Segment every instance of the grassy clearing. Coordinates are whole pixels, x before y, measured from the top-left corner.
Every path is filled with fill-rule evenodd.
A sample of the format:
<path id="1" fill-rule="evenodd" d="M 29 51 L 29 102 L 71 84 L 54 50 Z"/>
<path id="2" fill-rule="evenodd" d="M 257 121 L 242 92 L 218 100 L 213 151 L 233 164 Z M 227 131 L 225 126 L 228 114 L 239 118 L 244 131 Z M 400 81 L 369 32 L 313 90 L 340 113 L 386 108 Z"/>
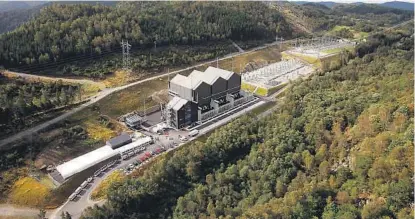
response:
<path id="1" fill-rule="evenodd" d="M 106 77 L 102 82 L 107 88 L 121 86 L 127 83 L 128 83 L 131 78 L 131 74 L 123 70 L 117 70 L 112 74 Z"/>
<path id="2" fill-rule="evenodd" d="M 105 199 L 107 192 L 111 185 L 115 183 L 119 183 L 125 180 L 126 178 L 125 174 L 121 171 L 119 170 L 117 170 L 112 173 L 97 186 L 91 194 L 91 198 L 94 200 L 100 200 Z"/>
<path id="3" fill-rule="evenodd" d="M 36 217 L 30 216 L 4 216 L 0 215 L 0 219 L 36 219 Z"/>
<path id="4" fill-rule="evenodd" d="M 232 71 L 236 72 L 240 72 L 244 69 L 245 65 L 251 62 L 257 62 L 255 63 L 262 62 L 274 63 L 281 60 L 281 51 L 278 46 L 274 46 L 264 49 L 260 50 L 249 53 L 234 57 L 235 58 L 230 58 L 219 61 L 219 66 L 220 68 Z"/>
<path id="5" fill-rule="evenodd" d="M 39 207 L 44 206 L 46 199 L 52 189 L 30 177 L 24 177 L 15 182 L 9 195 L 9 201 L 14 204 L 35 207 Z"/>
<path id="6" fill-rule="evenodd" d="M 253 92 L 256 88 L 256 86 L 246 83 L 242 82 L 241 87 L 241 89 L 246 91 Z M 268 94 L 268 89 L 266 88 L 260 87 L 256 90 L 255 94 L 259 95 L 260 96 L 267 96 Z"/>
<path id="7" fill-rule="evenodd" d="M 324 50 L 321 52 L 328 54 L 333 54 L 341 52 L 343 49 L 348 51 L 352 51 L 354 50 L 354 46 L 347 46 L 349 47 L 337 48 Z"/>
<path id="8" fill-rule="evenodd" d="M 115 131 L 107 127 L 101 125 L 96 122 L 90 121 L 86 121 L 88 122 L 83 123 L 86 127 L 89 137 L 95 140 L 106 141 L 110 139 L 112 137 L 116 135 Z"/>
<path id="9" fill-rule="evenodd" d="M 343 30 L 341 29 L 346 29 L 350 30 L 353 34 L 353 38 L 356 39 L 363 39 L 368 37 L 369 33 L 367 32 L 363 32 L 354 30 L 352 27 L 348 26 L 336 25 L 330 32 L 332 33 L 338 31 Z"/>
<path id="10" fill-rule="evenodd" d="M 320 59 L 316 58 L 317 57 L 309 56 L 305 55 L 296 53 L 291 53 L 289 54 L 285 52 L 282 52 L 281 54 L 284 59 L 288 59 L 297 58 L 302 60 L 306 62 L 315 66 L 316 67 L 321 68 L 322 64 L 321 65 Z"/>

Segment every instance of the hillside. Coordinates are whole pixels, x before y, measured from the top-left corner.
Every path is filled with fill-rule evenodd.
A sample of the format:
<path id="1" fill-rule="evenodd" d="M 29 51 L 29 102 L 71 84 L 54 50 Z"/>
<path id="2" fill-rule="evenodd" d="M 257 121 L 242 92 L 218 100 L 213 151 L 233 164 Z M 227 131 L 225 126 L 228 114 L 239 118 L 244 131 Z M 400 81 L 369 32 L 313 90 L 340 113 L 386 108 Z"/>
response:
<path id="1" fill-rule="evenodd" d="M 333 8 L 335 9 L 344 12 L 356 14 L 367 14 L 371 13 L 376 14 L 385 14 L 389 13 L 396 14 L 411 14 L 411 12 L 400 10 L 402 9 L 391 8 L 376 4 L 342 4 L 337 6 Z"/>
<path id="2" fill-rule="evenodd" d="M 380 4 L 383 6 L 393 8 L 405 10 L 414 11 L 414 3 L 408 2 L 397 1 L 393 1 L 391 2 L 387 2 Z"/>
<path id="3" fill-rule="evenodd" d="M 413 18 L 413 12 L 385 7 L 374 4 L 367 4 L 361 3 L 357 4 L 336 4 L 331 7 L 326 6 L 320 2 L 313 3 L 307 2 L 300 2 L 301 4 L 282 1 L 271 3 L 272 7 L 281 13 L 291 25 L 295 29 L 301 32 L 305 32 L 310 34 L 319 35 L 332 34 L 338 30 L 343 29 L 350 29 L 355 35 L 364 36 L 373 31 L 378 31 L 386 27 L 391 26 L 410 19 Z M 344 38 L 344 34 L 333 34 Z"/>
<path id="4" fill-rule="evenodd" d="M 30 9 L 44 4 L 47 2 L 41 1 L 1 1 L 0 4 L 0 12 L 13 11 L 13 10 Z"/>
<path id="5" fill-rule="evenodd" d="M 13 30 L 22 24 L 32 19 L 38 14 L 40 13 L 40 9 L 44 6 L 42 5 L 41 5 L 29 8 L 18 9 L 7 11 L 0 11 L 0 34 Z"/>
<path id="6" fill-rule="evenodd" d="M 119 3 L 119 7 L 113 7 L 102 5 L 78 4 L 56 4 L 43 8 L 39 16 L 9 33 L 0 35 L 0 62 L 6 67 L 20 66 L 28 70 L 52 63 L 61 63 L 74 57 L 81 57 L 100 56 L 105 54 L 120 53 L 120 41 L 128 40 L 132 47 L 141 50 L 173 45 L 203 45 L 213 42 L 226 41 L 230 39 L 242 41 L 253 40 L 273 40 L 276 34 L 285 37 L 291 37 L 291 29 L 282 16 L 269 9 L 265 4 L 258 4 L 251 2 L 228 3 L 190 2 L 161 2 L 157 4 L 135 2 L 137 3 Z M 186 61 L 192 57 L 175 56 L 164 57 L 164 65 Z M 70 74 L 71 70 L 61 67 L 60 72 Z M 80 74 L 91 76 L 92 72 L 81 72 Z M 163 64 L 149 63 L 158 67 Z M 101 75 L 106 72 L 99 72 L 95 74 Z"/>
<path id="7" fill-rule="evenodd" d="M 81 218 L 226 218 L 363 218 L 413 218 L 413 189 L 412 174 L 414 170 L 413 159 L 413 123 L 414 49 L 412 29 L 373 36 L 369 42 L 358 46 L 360 58 L 354 59 L 346 66 L 334 71 L 317 74 L 306 80 L 295 82 L 286 93 L 284 102 L 272 116 L 258 120 L 252 115 L 237 120 L 217 130 L 204 141 L 192 143 L 164 156 L 137 177 L 111 187 L 108 196 L 108 202 L 102 207 L 89 208 Z"/>
<path id="8" fill-rule="evenodd" d="M 332 10 L 326 6 L 312 3 L 306 3 L 299 5 L 289 2 L 285 2 L 281 1 L 272 3 L 272 7 L 282 14 L 290 24 L 300 32 L 305 32 L 309 34 L 313 34 L 315 32 L 329 29 L 337 22 L 333 22 L 335 19 L 340 20 L 340 16 L 334 15 Z"/>

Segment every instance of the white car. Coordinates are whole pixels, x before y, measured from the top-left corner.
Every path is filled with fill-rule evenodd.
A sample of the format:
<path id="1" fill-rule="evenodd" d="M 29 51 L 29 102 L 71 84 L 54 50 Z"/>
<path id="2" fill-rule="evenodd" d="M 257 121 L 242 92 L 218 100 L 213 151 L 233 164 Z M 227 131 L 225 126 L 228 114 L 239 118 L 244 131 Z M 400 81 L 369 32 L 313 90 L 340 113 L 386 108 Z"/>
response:
<path id="1" fill-rule="evenodd" d="M 184 141 L 182 142 L 189 140 L 185 137 L 183 136 L 179 138 L 181 139 L 179 140 Z"/>

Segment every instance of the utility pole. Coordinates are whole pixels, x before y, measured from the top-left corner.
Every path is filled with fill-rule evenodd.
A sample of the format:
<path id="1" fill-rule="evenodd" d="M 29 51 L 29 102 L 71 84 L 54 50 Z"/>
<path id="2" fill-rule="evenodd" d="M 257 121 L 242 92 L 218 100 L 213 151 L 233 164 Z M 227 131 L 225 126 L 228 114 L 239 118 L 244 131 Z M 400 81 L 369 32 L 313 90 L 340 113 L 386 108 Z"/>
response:
<path id="1" fill-rule="evenodd" d="M 218 59 L 218 58 L 217 56 L 216 65 L 217 63 L 216 67 L 219 68 Z"/>
<path id="2" fill-rule="evenodd" d="M 170 78 L 169 67 L 168 69 L 167 75 L 168 77 L 168 81 L 167 79 L 168 85 L 168 90 L 170 87 Z"/>
<path id="3" fill-rule="evenodd" d="M 234 57 L 232 57 L 232 65 L 231 70 L 233 73 L 234 67 Z"/>
<path id="4" fill-rule="evenodd" d="M 123 61 L 123 69 L 127 71 L 128 70 L 130 70 L 130 53 L 131 45 L 127 42 L 129 41 L 124 42 L 122 39 L 121 47 L 122 45 Z"/>
<path id="5" fill-rule="evenodd" d="M 144 96 L 144 104 L 143 117 L 144 122 L 146 119 L 146 99 Z"/>

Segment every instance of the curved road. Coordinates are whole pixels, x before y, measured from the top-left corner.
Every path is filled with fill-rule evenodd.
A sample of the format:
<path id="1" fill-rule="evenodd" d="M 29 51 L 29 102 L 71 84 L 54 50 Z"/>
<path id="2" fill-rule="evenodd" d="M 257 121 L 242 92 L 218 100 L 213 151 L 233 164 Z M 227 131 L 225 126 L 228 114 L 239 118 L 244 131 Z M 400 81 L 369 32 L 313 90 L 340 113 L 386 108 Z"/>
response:
<path id="1" fill-rule="evenodd" d="M 168 73 L 163 74 L 138 81 L 122 86 L 114 88 L 103 89 L 100 93 L 90 98 L 90 101 L 79 106 L 53 119 L 13 135 L 0 141 L 0 150 L 10 148 L 7 145 L 31 135 L 31 134 L 36 133 L 52 125 L 61 121 L 82 110 L 104 98 L 109 95 L 113 93 L 127 88 L 133 86 L 146 82 L 184 71 L 188 70 L 208 64 L 216 62 L 216 60 L 208 61 L 195 65 L 179 70 Z M 272 46 L 278 44 L 275 42 L 270 44 L 266 44 L 255 48 L 245 52 L 232 53 L 223 57 L 217 60 L 222 60 L 249 53 Z"/>

